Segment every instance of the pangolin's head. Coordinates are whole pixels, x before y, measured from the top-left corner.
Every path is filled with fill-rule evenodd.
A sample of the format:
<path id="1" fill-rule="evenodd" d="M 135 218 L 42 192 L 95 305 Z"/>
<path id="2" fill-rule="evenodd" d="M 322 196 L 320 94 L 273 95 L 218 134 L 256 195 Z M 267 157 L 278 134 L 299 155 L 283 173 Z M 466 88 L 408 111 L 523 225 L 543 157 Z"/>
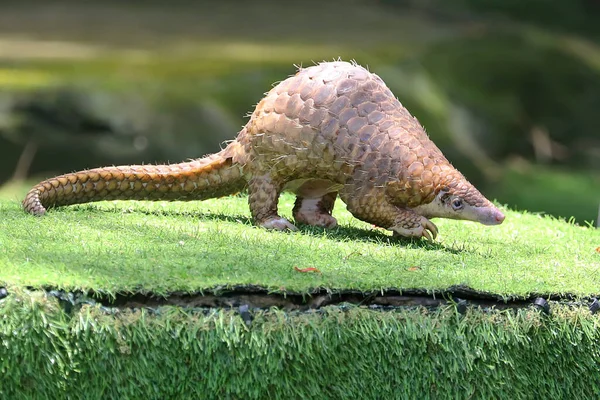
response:
<path id="1" fill-rule="evenodd" d="M 505 218 L 504 214 L 486 198 L 456 170 L 452 170 L 446 172 L 435 189 L 435 197 L 430 203 L 417 206 L 413 208 L 419 214 L 429 218 L 436 217 L 465 220 L 473 221 L 488 225 L 497 225 L 502 223 Z"/>

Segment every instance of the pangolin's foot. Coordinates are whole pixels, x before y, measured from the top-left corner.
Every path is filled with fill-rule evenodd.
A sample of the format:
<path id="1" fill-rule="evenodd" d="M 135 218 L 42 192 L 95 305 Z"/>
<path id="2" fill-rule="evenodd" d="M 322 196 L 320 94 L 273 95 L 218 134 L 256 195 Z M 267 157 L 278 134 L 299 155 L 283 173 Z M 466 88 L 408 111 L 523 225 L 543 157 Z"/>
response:
<path id="1" fill-rule="evenodd" d="M 438 230 L 435 224 L 434 224 L 426 218 L 418 215 L 417 218 L 412 218 L 399 220 L 396 225 L 390 228 L 393 232 L 393 236 L 400 236 L 410 238 L 421 238 L 423 237 L 432 242 L 437 236 Z"/>
<path id="2" fill-rule="evenodd" d="M 337 226 L 337 221 L 331 214 L 336 195 L 335 193 L 321 197 L 323 198 L 310 199 L 298 197 L 295 204 L 293 211 L 294 218 L 297 223 L 305 224 L 325 228 L 333 228 Z"/>
<path id="3" fill-rule="evenodd" d="M 249 204 L 251 213 L 255 224 L 264 228 L 272 230 L 285 231 L 296 231 L 297 229 L 293 224 L 286 219 L 278 215 L 277 209 L 277 205 L 282 186 L 281 182 L 273 180 L 268 172 L 252 178 L 249 182 L 248 191 L 249 189 Z"/>
<path id="4" fill-rule="evenodd" d="M 310 225 L 324 228 L 328 229 L 333 228 L 337 226 L 337 220 L 329 214 L 313 213 L 305 213 L 301 212 L 294 215 L 296 223 Z"/>
<path id="5" fill-rule="evenodd" d="M 275 216 L 267 219 L 263 221 L 257 223 L 257 225 L 270 230 L 285 231 L 298 231 L 297 227 L 293 225 L 290 221 L 282 217 Z"/>

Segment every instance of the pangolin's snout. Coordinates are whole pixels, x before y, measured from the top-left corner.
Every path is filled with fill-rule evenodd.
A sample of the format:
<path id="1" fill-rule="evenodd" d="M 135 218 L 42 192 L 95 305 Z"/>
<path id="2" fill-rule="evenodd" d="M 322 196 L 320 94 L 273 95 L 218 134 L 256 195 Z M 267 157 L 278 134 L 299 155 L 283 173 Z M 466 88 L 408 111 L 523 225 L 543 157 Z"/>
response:
<path id="1" fill-rule="evenodd" d="M 504 221 L 505 217 L 503 213 L 498 210 L 497 210 L 495 214 L 494 218 L 497 224 L 501 224 Z"/>
<path id="2" fill-rule="evenodd" d="M 497 225 L 502 224 L 505 218 L 505 216 L 501 211 L 494 207 L 490 207 L 489 206 L 487 214 L 486 212 L 480 222 L 486 225 Z"/>

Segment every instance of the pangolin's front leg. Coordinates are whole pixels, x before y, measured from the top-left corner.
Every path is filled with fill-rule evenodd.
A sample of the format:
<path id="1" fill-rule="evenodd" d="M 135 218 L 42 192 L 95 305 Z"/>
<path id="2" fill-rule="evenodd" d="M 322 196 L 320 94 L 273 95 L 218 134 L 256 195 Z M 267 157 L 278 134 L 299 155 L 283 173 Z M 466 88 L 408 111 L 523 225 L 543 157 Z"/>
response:
<path id="1" fill-rule="evenodd" d="M 290 222 L 286 219 L 278 215 L 277 207 L 283 184 L 276 181 L 268 173 L 263 175 L 254 177 L 248 182 L 249 200 L 249 207 L 254 221 L 256 225 L 269 229 L 280 230 L 290 230 L 294 231 L 298 229 Z"/>
<path id="2" fill-rule="evenodd" d="M 405 208 L 397 206 L 391 203 L 383 193 L 374 190 L 366 193 L 354 194 L 346 192 L 342 194 L 342 199 L 347 205 L 347 209 L 357 218 L 366 222 L 385 228 L 394 232 L 394 236 L 401 236 L 411 238 L 419 238 L 424 237 L 429 240 L 435 239 L 438 232 L 437 227 L 425 217 L 418 214 L 409 208 Z"/>
<path id="3" fill-rule="evenodd" d="M 419 238 L 424 237 L 431 241 L 437 237 L 438 230 L 435 224 L 434 224 L 428 219 L 416 213 L 412 209 L 397 208 L 398 212 L 393 227 L 389 228 L 393 231 L 393 236 L 414 237 Z"/>

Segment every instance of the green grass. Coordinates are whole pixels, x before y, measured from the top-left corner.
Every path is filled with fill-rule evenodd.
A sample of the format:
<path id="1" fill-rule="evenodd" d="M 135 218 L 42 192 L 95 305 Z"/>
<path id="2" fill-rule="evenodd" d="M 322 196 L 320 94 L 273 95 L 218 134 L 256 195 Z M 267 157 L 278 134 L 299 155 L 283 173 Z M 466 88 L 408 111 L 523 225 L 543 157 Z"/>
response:
<path id="1" fill-rule="evenodd" d="M 241 285 L 257 285 L 279 292 L 310 292 L 316 288 L 369 291 L 389 288 L 442 290 L 454 285 L 464 285 L 503 296 L 538 294 L 571 294 L 582 296 L 598 294 L 600 285 L 600 230 L 575 225 L 546 216 L 508 211 L 505 223 L 501 226 L 489 227 L 469 222 L 437 220 L 440 233 L 437 242 L 393 240 L 386 231 L 374 228 L 351 217 L 339 201 L 334 212 L 341 226 L 329 231 L 304 226 L 296 233 L 271 232 L 251 226 L 245 196 L 189 203 L 107 202 L 56 209 L 41 218 L 25 214 L 16 200 L 0 200 L 0 282 L 9 286 L 52 287 L 66 289 L 94 290 L 112 294 L 119 292 L 150 292 L 165 294 L 175 291 L 195 292 Z M 289 217 L 293 202 L 293 196 L 284 195 L 280 203 L 282 213 Z M 299 273 L 295 268 L 317 267 L 322 273 Z"/>
<path id="2" fill-rule="evenodd" d="M 511 199 L 509 205 L 526 210 L 542 210 L 546 213 L 567 218 L 574 217 L 578 222 L 595 221 L 599 217 L 600 194 L 597 188 L 600 187 L 600 174 L 596 171 L 578 171 L 521 163 L 512 165 L 508 164 L 503 167 L 501 179 L 487 186 L 486 194 L 500 198 Z"/>
<path id="3" fill-rule="evenodd" d="M 255 312 L 251 326 L 247 326 L 239 315 L 232 311 L 187 312 L 175 307 L 160 308 L 156 314 L 147 310 L 123 311 L 108 315 L 97 307 L 86 306 L 71 315 L 62 311 L 55 299 L 47 298 L 40 292 L 16 291 L 0 302 L 0 395 L 7 399 L 89 398 L 194 398 L 287 399 L 291 398 L 374 399 L 512 399 L 538 398 L 559 399 L 599 398 L 600 317 L 585 309 L 554 305 L 552 316 L 546 316 L 532 309 L 500 312 L 470 309 L 462 317 L 450 307 L 429 311 L 422 309 L 405 309 L 388 312 L 373 311 L 360 307 L 326 308 L 318 312 L 290 313 L 274 310 Z"/>

